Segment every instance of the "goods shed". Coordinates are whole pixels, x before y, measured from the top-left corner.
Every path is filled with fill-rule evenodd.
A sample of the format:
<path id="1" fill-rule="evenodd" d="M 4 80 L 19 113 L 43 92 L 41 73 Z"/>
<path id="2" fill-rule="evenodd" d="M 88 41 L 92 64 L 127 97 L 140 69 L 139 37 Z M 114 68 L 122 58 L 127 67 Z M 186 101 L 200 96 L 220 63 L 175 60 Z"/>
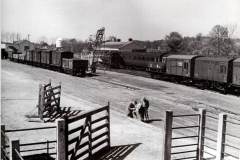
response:
<path id="1" fill-rule="evenodd" d="M 194 55 L 171 55 L 166 58 L 166 73 L 170 75 L 172 75 L 184 77 L 190 78 L 193 77 L 194 67 L 194 60 L 200 56 Z"/>
<path id="2" fill-rule="evenodd" d="M 231 82 L 232 72 L 232 66 L 233 58 L 221 57 L 200 57 L 195 60 L 194 78 L 196 79 L 210 81 L 214 82 L 227 83 Z"/>

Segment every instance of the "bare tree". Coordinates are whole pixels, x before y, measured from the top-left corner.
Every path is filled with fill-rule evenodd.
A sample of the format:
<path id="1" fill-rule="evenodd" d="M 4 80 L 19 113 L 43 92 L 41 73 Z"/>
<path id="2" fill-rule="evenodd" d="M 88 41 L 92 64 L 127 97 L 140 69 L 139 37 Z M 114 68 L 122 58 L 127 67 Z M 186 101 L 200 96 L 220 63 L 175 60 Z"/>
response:
<path id="1" fill-rule="evenodd" d="M 225 56 L 229 55 L 229 54 L 234 48 L 234 42 L 232 40 L 231 36 L 233 35 L 234 31 L 234 27 L 230 29 L 226 26 L 219 25 L 215 25 L 212 29 L 209 34 L 210 36 L 210 44 L 212 48 L 215 55 L 221 56 Z"/>

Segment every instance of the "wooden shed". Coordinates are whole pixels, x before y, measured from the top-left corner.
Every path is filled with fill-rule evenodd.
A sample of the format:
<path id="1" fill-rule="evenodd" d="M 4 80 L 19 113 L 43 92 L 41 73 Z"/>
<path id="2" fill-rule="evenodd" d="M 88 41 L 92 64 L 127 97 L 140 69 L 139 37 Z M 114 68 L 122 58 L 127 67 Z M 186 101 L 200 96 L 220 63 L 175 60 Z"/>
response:
<path id="1" fill-rule="evenodd" d="M 240 87 L 240 58 L 238 58 L 234 60 L 233 63 L 233 70 L 232 83 L 235 85 Z"/>
<path id="2" fill-rule="evenodd" d="M 171 55 L 166 58 L 166 73 L 170 75 L 173 75 L 178 76 L 191 78 L 193 77 L 194 65 L 194 60 L 200 56 L 194 55 Z"/>
<path id="3" fill-rule="evenodd" d="M 194 77 L 195 79 L 204 80 L 215 82 L 226 83 L 230 83 L 232 78 L 232 66 L 233 58 L 221 57 L 198 57 L 200 58 L 196 58 L 195 62 Z"/>

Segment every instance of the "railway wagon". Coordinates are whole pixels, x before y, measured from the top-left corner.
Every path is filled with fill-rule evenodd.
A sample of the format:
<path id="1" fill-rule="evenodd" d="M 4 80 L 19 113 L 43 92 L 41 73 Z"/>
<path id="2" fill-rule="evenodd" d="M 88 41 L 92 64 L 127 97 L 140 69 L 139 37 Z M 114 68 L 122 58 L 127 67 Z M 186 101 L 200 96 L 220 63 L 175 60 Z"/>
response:
<path id="1" fill-rule="evenodd" d="M 72 59 L 64 58 L 62 60 L 62 68 L 64 72 L 69 73 L 75 76 L 78 75 L 84 76 L 86 75 L 86 71 L 88 67 L 88 60 L 84 60 L 75 58 Z"/>
<path id="2" fill-rule="evenodd" d="M 59 51 L 53 51 L 51 55 L 52 59 L 51 57 L 51 64 L 50 64 L 52 68 L 52 69 L 56 69 L 61 71 L 62 65 L 62 59 L 65 58 L 69 58 L 67 59 L 73 58 L 73 52 L 63 51 L 65 52 Z"/>
<path id="3" fill-rule="evenodd" d="M 171 55 L 166 58 L 166 74 L 175 76 L 183 78 L 192 78 L 194 73 L 194 63 L 196 58 L 200 56 L 194 55 Z"/>
<path id="4" fill-rule="evenodd" d="M 200 57 L 195 60 L 195 64 L 194 77 L 196 80 L 199 80 L 207 82 L 207 85 L 210 85 L 214 87 L 215 88 L 222 87 L 224 90 L 228 87 L 226 86 L 232 82 L 232 76 L 233 62 L 233 58 L 221 57 Z"/>
<path id="5" fill-rule="evenodd" d="M 32 64 L 33 58 L 33 51 L 30 51 L 26 53 L 26 63 L 28 64 Z"/>
<path id="6" fill-rule="evenodd" d="M 19 56 L 19 54 L 17 53 L 12 53 L 12 60 L 16 62 L 18 62 Z"/>
<path id="7" fill-rule="evenodd" d="M 37 50 L 36 50 L 32 52 L 33 56 L 32 63 L 33 61 L 33 65 L 40 66 L 41 66 L 41 51 Z"/>
<path id="8" fill-rule="evenodd" d="M 232 84 L 235 86 L 240 88 L 240 58 L 238 58 L 234 60 L 233 63 L 233 69 L 232 80 Z"/>
<path id="9" fill-rule="evenodd" d="M 160 53 L 150 52 L 145 52 L 147 51 L 142 52 L 138 51 L 140 52 L 135 51 L 137 52 L 121 52 L 121 55 L 123 59 L 125 66 L 136 69 L 139 69 L 146 70 L 148 66 L 149 62 L 153 62 L 157 59 L 161 59 L 161 57 Z"/>
<path id="10" fill-rule="evenodd" d="M 48 50 L 42 50 L 41 53 L 41 63 L 43 67 L 49 67 L 52 61 L 52 52 Z"/>
<path id="11" fill-rule="evenodd" d="M 18 60 L 21 64 L 22 63 L 26 63 L 26 53 L 21 53 L 20 55 L 19 53 Z"/>

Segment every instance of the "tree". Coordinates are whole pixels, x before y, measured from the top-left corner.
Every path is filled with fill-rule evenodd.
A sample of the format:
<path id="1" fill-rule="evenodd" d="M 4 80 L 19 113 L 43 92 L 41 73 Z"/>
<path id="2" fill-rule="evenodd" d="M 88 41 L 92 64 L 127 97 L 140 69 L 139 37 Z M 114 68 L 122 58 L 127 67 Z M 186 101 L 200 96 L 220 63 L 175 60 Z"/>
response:
<path id="1" fill-rule="evenodd" d="M 231 35 L 232 35 L 234 31 L 231 31 L 231 34 L 229 31 L 228 27 L 227 27 L 220 25 L 215 25 L 212 29 L 209 34 L 210 35 L 210 39 L 209 43 L 211 46 L 214 53 L 213 53 L 214 55 L 223 56 L 227 56 L 234 48 L 234 42 L 232 40 Z"/>
<path id="2" fill-rule="evenodd" d="M 177 32 L 171 32 L 170 34 L 165 37 L 165 39 L 169 48 L 171 49 L 169 50 L 176 53 L 178 52 L 182 49 L 183 43 L 183 37 Z"/>

